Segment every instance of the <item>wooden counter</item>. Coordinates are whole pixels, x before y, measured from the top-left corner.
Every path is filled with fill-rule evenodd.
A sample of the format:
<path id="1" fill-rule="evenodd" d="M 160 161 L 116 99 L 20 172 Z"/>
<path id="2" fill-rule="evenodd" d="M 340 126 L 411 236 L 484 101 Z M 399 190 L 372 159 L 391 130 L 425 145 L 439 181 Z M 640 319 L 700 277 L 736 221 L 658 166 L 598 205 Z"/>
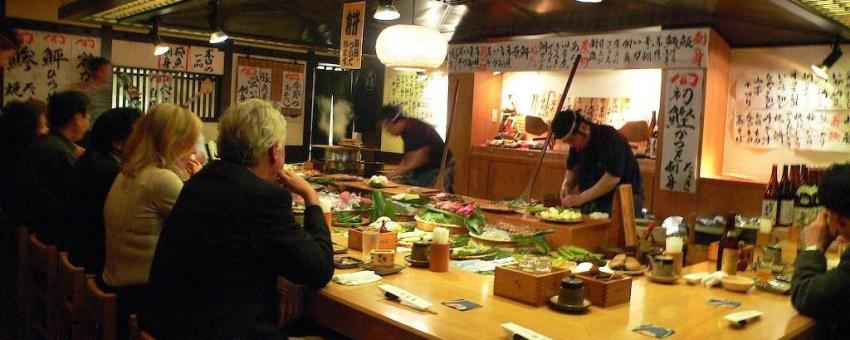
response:
<path id="1" fill-rule="evenodd" d="M 640 325 L 650 323 L 673 328 L 676 333 L 669 339 L 768 339 L 793 338 L 810 331 L 814 324 L 812 319 L 798 314 L 791 305 L 788 297 L 764 292 L 754 288 L 746 294 L 730 292 L 718 287 L 708 288 L 687 285 L 681 280 L 675 285 L 652 284 L 644 277 L 638 277 L 633 281 L 631 303 L 607 308 L 592 306 L 585 315 L 560 314 L 545 307 L 534 307 L 493 295 L 494 277 L 481 275 L 452 268 L 446 274 L 410 267 L 398 274 L 384 277 L 381 281 L 359 286 L 343 286 L 332 282 L 321 290 L 310 292 L 305 301 L 305 315 L 316 322 L 353 338 L 393 339 L 414 338 L 453 339 L 505 339 L 506 335 L 499 324 L 506 322 L 513 322 L 555 339 L 649 339 L 630 330 Z M 384 299 L 377 286 L 384 283 L 389 283 L 409 291 L 431 302 L 436 315 L 418 311 Z M 764 314 L 761 319 L 742 329 L 731 328 L 722 318 L 727 313 L 751 309 L 761 310 Z M 445 307 L 439 303 L 454 299 L 467 299 L 483 307 L 463 312 Z M 712 298 L 730 299 L 742 302 L 741 306 L 735 309 L 714 307 L 705 303 Z M 703 263 L 685 268 L 685 272 L 707 271 L 714 264 Z M 346 244 L 342 235 L 334 235 L 336 243 Z M 360 257 L 360 252 L 350 251 L 347 256 Z M 340 274 L 356 270 L 336 270 Z"/>

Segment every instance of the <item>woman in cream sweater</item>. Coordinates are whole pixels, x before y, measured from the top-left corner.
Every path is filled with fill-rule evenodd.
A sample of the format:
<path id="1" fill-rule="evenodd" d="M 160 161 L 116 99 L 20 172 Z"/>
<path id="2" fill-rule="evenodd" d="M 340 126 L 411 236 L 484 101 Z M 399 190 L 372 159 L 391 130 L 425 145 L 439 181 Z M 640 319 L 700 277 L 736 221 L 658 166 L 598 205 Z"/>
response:
<path id="1" fill-rule="evenodd" d="M 150 109 L 135 125 L 124 149 L 123 165 L 108 194 L 104 208 L 106 244 L 106 256 L 102 279 L 105 284 L 115 289 L 119 297 L 119 315 L 136 311 L 145 295 L 144 286 L 147 282 L 152 259 L 164 222 L 176 200 L 185 180 L 196 170 L 197 162 L 187 161 L 200 134 L 201 122 L 192 112 L 172 104 L 160 104 Z"/>

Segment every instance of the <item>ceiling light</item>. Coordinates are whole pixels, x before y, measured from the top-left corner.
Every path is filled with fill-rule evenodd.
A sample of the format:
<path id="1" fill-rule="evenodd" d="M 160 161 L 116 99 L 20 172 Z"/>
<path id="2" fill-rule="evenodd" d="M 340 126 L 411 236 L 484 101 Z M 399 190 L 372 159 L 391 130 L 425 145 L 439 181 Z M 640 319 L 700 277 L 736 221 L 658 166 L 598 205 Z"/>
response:
<path id="1" fill-rule="evenodd" d="M 600 3 L 603 1 L 601 0 L 574 0 L 581 3 Z"/>
<path id="2" fill-rule="evenodd" d="M 223 31 L 219 29 L 218 31 L 214 32 L 210 35 L 209 42 L 212 44 L 220 43 L 225 41 L 229 38 L 227 34 Z"/>
<path id="3" fill-rule="evenodd" d="M 148 34 L 150 38 L 153 42 L 155 46 L 154 51 L 154 56 L 160 56 L 166 53 L 170 50 L 170 47 L 164 44 L 161 38 L 158 33 L 159 18 L 155 18 L 151 23 L 151 28 Z"/>
<path id="4" fill-rule="evenodd" d="M 400 24 L 385 28 L 379 35 L 376 42 L 376 50 L 379 60 L 388 67 L 401 71 L 423 71 L 439 67 L 445 60 L 447 52 L 447 42 L 444 36 L 434 29 L 416 25 L 406 25 Z"/>
<path id="5" fill-rule="evenodd" d="M 828 71 L 830 67 L 832 67 L 843 54 L 841 50 L 840 45 L 838 41 L 833 44 L 833 48 L 829 55 L 825 58 L 821 64 L 815 65 L 816 64 L 811 65 L 811 69 L 815 75 L 823 79 L 828 79 L 829 77 Z"/>
<path id="6" fill-rule="evenodd" d="M 209 3 L 209 13 L 207 19 L 210 29 L 214 32 L 210 34 L 209 42 L 212 44 L 220 43 L 225 41 L 229 38 L 227 34 L 222 30 L 220 19 L 220 1 L 214 1 Z"/>
<path id="7" fill-rule="evenodd" d="M 395 2 L 392 0 L 381 0 L 381 3 L 378 7 L 373 16 L 374 19 L 386 21 L 394 20 L 399 18 L 400 14 L 393 4 Z"/>

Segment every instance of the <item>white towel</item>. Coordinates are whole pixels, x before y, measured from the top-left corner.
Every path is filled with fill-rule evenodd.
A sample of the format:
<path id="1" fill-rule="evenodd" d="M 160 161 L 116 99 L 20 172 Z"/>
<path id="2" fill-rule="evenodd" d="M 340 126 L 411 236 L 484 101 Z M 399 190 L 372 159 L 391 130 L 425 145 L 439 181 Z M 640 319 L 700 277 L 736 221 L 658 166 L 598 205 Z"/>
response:
<path id="1" fill-rule="evenodd" d="M 359 272 L 350 273 L 335 275 L 331 280 L 339 284 L 352 286 L 365 284 L 375 282 L 381 280 L 381 276 L 375 274 L 374 271 L 361 271 Z"/>

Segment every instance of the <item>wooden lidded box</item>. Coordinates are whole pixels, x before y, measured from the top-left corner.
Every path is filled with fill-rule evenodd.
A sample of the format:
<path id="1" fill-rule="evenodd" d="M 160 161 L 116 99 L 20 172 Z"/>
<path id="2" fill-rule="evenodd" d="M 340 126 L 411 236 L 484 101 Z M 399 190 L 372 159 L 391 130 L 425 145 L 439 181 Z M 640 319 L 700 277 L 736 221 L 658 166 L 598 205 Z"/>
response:
<path id="1" fill-rule="evenodd" d="M 612 280 L 602 280 L 596 279 L 589 275 L 580 273 L 575 276 L 584 282 L 584 297 L 593 304 L 602 307 L 608 307 L 629 302 L 631 295 L 632 278 L 629 276 L 624 276 L 620 278 Z"/>
<path id="2" fill-rule="evenodd" d="M 537 306 L 544 305 L 550 297 L 559 294 L 561 279 L 565 276 L 569 274 L 569 270 L 565 269 L 553 268 L 551 273 L 531 273 L 522 271 L 515 265 L 508 265 L 506 266 L 498 266 L 495 270 L 494 295 L 508 298 L 514 300 Z"/>
<path id="3" fill-rule="evenodd" d="M 358 251 L 362 251 L 362 230 L 356 228 L 352 228 L 348 230 L 348 248 Z M 395 250 L 397 246 L 397 232 L 386 232 L 380 234 L 379 239 L 379 249 L 390 249 Z"/>

